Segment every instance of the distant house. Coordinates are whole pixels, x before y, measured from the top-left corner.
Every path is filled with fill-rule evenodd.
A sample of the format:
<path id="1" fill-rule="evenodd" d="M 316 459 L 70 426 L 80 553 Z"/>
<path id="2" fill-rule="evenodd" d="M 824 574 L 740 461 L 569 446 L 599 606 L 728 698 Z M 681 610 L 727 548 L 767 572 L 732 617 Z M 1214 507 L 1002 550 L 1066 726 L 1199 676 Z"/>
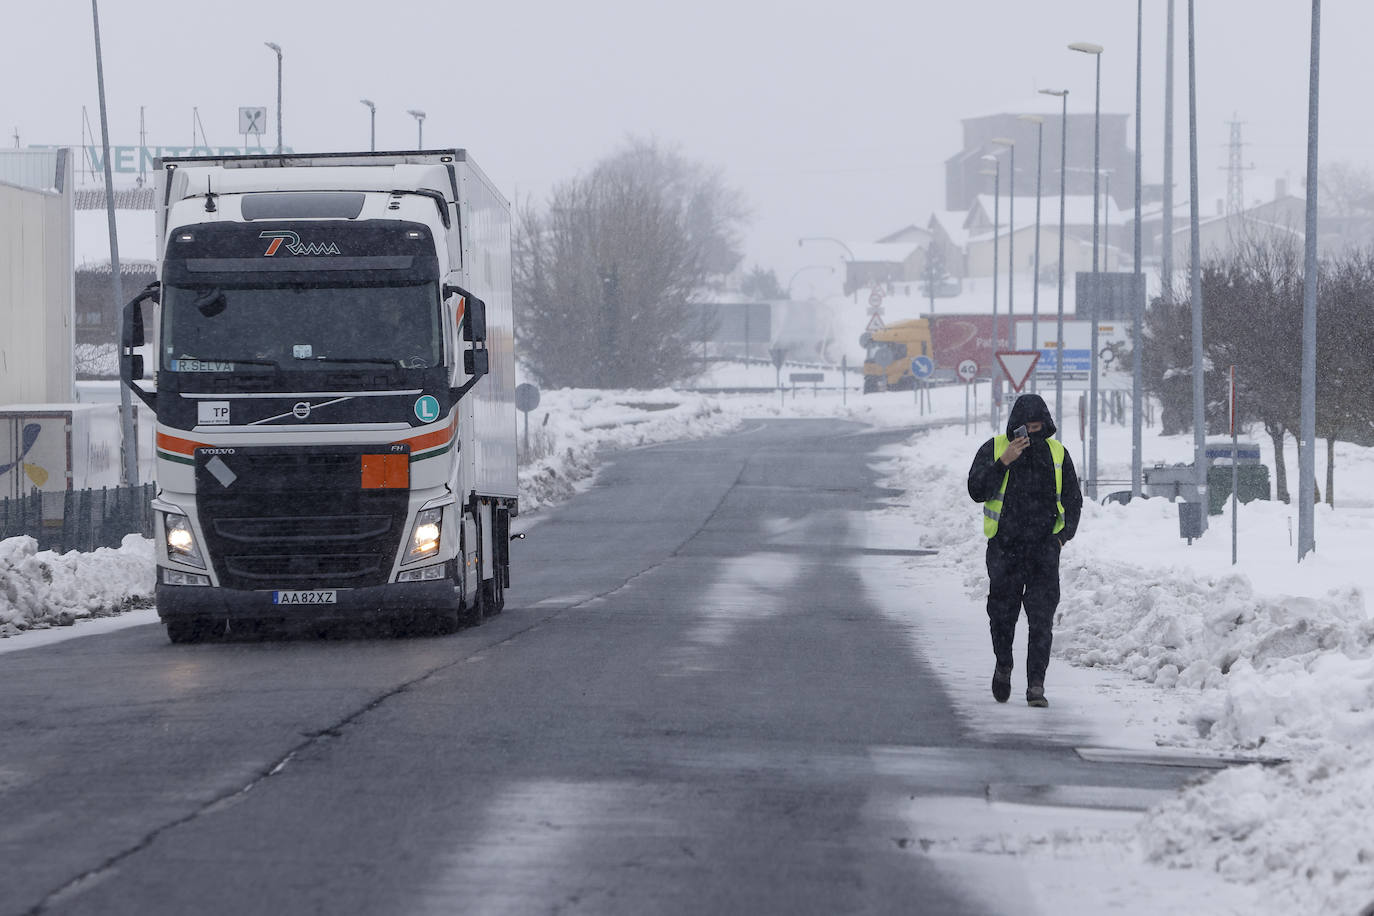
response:
<path id="1" fill-rule="evenodd" d="M 965 244 L 965 277 L 985 277 L 993 275 L 994 246 L 997 253 L 998 270 L 1003 276 L 1012 267 L 1018 275 L 1033 273 L 1035 262 L 1035 197 L 1016 198 L 1014 244 L 1009 222 L 1010 214 L 1009 200 L 1004 197 L 994 210 L 993 195 L 978 195 L 967 213 L 962 228 L 967 237 Z M 1091 195 L 1066 197 L 1065 202 L 1064 258 L 1066 274 L 1092 270 L 1093 208 Z M 1120 270 L 1123 259 L 1122 245 L 1129 247 L 1132 238 L 1129 220 L 1111 199 L 1103 197 L 1098 222 L 1099 267 L 1103 270 Z M 1042 281 L 1059 269 L 1059 202 L 1057 197 L 1042 199 L 1040 225 L 1040 266 Z M 997 220 L 997 239 L 994 245 L 994 216 Z M 1015 265 L 1009 262 L 1014 253 Z"/>
<path id="2" fill-rule="evenodd" d="M 912 226 L 900 233 L 908 238 L 903 241 L 881 241 L 869 243 L 850 242 L 847 246 L 853 256 L 846 264 L 845 293 L 850 294 L 857 290 L 901 281 L 918 279 L 925 266 L 926 248 L 930 243 L 931 232 Z"/>

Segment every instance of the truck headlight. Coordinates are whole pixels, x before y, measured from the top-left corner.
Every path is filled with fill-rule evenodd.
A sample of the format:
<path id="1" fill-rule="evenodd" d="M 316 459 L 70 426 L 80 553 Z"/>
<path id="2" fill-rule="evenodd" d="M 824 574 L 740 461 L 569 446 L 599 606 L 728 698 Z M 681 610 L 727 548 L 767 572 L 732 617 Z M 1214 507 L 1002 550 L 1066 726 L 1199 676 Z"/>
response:
<path id="1" fill-rule="evenodd" d="M 186 516 L 179 514 L 168 513 L 163 516 L 167 550 L 170 558 L 202 568 L 205 566 L 192 529 Z"/>
<path id="2" fill-rule="evenodd" d="M 439 549 L 441 539 L 442 509 L 425 509 L 418 514 L 412 530 L 411 545 L 404 562 L 408 563 L 417 560 L 435 555 Z"/>

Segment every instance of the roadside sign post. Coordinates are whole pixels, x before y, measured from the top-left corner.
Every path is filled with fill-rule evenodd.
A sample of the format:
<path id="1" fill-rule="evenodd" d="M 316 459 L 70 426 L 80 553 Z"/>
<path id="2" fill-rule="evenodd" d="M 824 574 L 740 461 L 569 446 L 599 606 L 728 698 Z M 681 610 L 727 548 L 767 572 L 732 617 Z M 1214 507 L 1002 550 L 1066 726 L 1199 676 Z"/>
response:
<path id="1" fill-rule="evenodd" d="M 1231 365 L 1229 376 L 1229 392 L 1230 422 L 1232 438 L 1232 452 L 1231 456 L 1232 470 L 1232 565 L 1237 565 L 1238 519 L 1238 493 L 1239 459 L 1237 413 L 1237 398 L 1235 374 L 1235 366 Z"/>
<path id="2" fill-rule="evenodd" d="M 239 111 L 239 131 L 244 137 L 244 150 L 248 150 L 248 136 L 252 134 L 257 135 L 261 147 L 261 137 L 264 132 L 265 127 L 267 108 L 262 106 L 240 106 Z"/>
<path id="3" fill-rule="evenodd" d="M 847 355 L 842 355 L 841 366 L 841 382 L 842 406 L 847 405 Z"/>
<path id="4" fill-rule="evenodd" d="M 527 462 L 530 450 L 528 427 L 528 414 L 537 407 L 540 401 L 540 391 L 535 385 L 528 383 L 522 383 L 515 388 L 515 406 L 524 414 L 524 449 Z"/>
<path id="5" fill-rule="evenodd" d="M 776 386 L 779 392 L 780 400 L 780 407 L 783 403 L 785 394 L 781 381 L 781 370 L 787 350 L 781 347 L 774 347 L 769 349 L 770 357 L 775 367 L 776 377 Z"/>
<path id="6" fill-rule="evenodd" d="M 793 401 L 795 397 L 798 383 L 802 383 L 809 382 L 813 384 L 813 397 L 818 396 L 818 386 L 820 382 L 824 380 L 824 372 L 793 372 L 789 374 L 789 381 L 792 387 Z"/>
<path id="7" fill-rule="evenodd" d="M 1015 392 L 1020 393 L 1031 376 L 1041 355 L 1039 350 L 1030 350 L 1026 351 L 997 351 L 995 356 L 1002 369 L 1003 373 Z"/>
<path id="8" fill-rule="evenodd" d="M 973 388 L 978 371 L 978 364 L 973 359 L 963 359 L 957 367 L 957 374 L 965 383 L 966 404 L 965 417 L 965 436 L 969 434 L 970 418 L 970 392 Z"/>
<path id="9" fill-rule="evenodd" d="M 914 398 L 920 414 L 924 416 L 926 404 L 922 398 L 925 393 L 926 381 L 935 371 L 934 361 L 929 356 L 917 356 L 911 359 L 911 371 L 913 378 L 913 386 Z"/>

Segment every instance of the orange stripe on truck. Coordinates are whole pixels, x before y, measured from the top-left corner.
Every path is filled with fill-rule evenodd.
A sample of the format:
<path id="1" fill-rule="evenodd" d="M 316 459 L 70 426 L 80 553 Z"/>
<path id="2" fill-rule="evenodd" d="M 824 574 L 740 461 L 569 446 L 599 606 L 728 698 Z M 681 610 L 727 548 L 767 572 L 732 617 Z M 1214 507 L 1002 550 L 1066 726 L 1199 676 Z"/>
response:
<path id="1" fill-rule="evenodd" d="M 172 436 L 164 433 L 159 432 L 157 436 L 157 447 L 162 450 L 178 454 L 193 455 L 195 448 L 206 447 L 205 444 Z"/>
<path id="2" fill-rule="evenodd" d="M 445 444 L 452 438 L 456 429 L 457 416 L 455 412 L 452 418 L 446 427 L 413 438 L 402 440 L 397 444 L 408 444 L 412 453 Z"/>

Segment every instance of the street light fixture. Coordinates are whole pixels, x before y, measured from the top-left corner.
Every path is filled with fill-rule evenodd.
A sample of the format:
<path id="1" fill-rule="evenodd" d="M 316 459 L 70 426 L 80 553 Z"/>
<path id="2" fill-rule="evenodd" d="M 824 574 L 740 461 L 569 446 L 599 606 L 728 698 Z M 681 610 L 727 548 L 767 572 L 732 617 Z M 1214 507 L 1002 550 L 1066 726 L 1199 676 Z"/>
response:
<path id="1" fill-rule="evenodd" d="M 1012 325 L 1014 309 L 1014 233 L 1015 171 L 1015 140 L 1004 137 L 995 137 L 990 142 L 1008 149 L 1010 154 L 1009 171 L 1009 234 L 1008 247 L 1009 251 L 1008 288 L 1008 323 L 1009 329 L 1008 340 L 1014 336 Z M 994 328 L 994 340 L 998 338 L 996 326 Z"/>
<path id="2" fill-rule="evenodd" d="M 113 188 L 107 112 L 97 0 L 92 0 L 95 57 L 100 114 L 107 223 L 110 250 L 112 293 L 117 315 L 124 304 Z M 121 470 L 124 485 L 131 488 L 138 485 L 138 441 L 135 428 L 129 386 L 120 384 Z"/>
<path id="3" fill-rule="evenodd" d="M 833 274 L 836 269 L 830 265 L 823 265 L 815 264 L 813 265 L 807 265 L 797 269 L 791 276 L 785 289 L 788 298 L 791 299 L 791 294 L 792 286 L 797 277 L 802 273 L 809 270 L 822 269 L 826 270 Z"/>
<path id="4" fill-rule="evenodd" d="M 1190 207 L 1190 295 L 1191 301 L 1194 446 L 1194 462 L 1197 498 L 1204 506 L 1198 514 L 1203 532 L 1208 528 L 1207 489 L 1205 403 L 1203 352 L 1203 303 L 1201 282 L 1200 207 L 1198 187 L 1197 114 L 1194 31 L 1194 1 L 1189 0 L 1187 9 L 1188 57 Z"/>
<path id="5" fill-rule="evenodd" d="M 1068 45 L 1069 50 L 1092 55 L 1095 60 L 1094 150 L 1093 205 L 1093 277 L 1092 293 L 1088 303 L 1091 325 L 1089 399 L 1089 445 L 1087 493 L 1090 499 L 1096 499 L 1097 490 L 1099 327 L 1098 303 L 1099 241 L 1099 215 L 1098 210 L 1100 163 L 1100 98 L 1102 45 L 1084 42 L 1076 42 Z"/>
<path id="6" fill-rule="evenodd" d="M 370 151 L 376 151 L 375 138 L 375 114 L 376 108 L 375 103 L 368 99 L 361 99 L 360 102 L 368 108 L 370 112 L 371 131 L 370 132 Z"/>
<path id="7" fill-rule="evenodd" d="M 1142 179 L 1141 174 L 1142 150 L 1143 0 L 1137 0 L 1137 51 L 1135 129 L 1134 196 L 1134 228 L 1133 269 L 1135 276 L 1135 288 L 1140 294 L 1132 298 L 1133 327 L 1132 356 L 1132 498 L 1142 497 L 1143 456 L 1143 351 L 1144 345 L 1143 324 L 1146 305 L 1142 269 Z"/>
<path id="8" fill-rule="evenodd" d="M 848 256 L 851 268 L 855 262 L 855 257 L 851 248 L 844 242 L 837 238 L 831 237 L 803 237 L 798 240 L 799 247 L 803 247 L 804 243 L 811 242 L 825 241 L 834 243 L 842 247 Z M 847 268 L 845 286 L 848 287 L 850 279 L 849 271 Z M 853 291 L 853 301 L 857 302 L 857 285 Z M 857 282 L 857 274 L 854 275 L 855 282 Z"/>
<path id="9" fill-rule="evenodd" d="M 980 170 L 980 174 L 994 177 L 994 215 L 993 286 L 993 348 L 998 350 L 998 280 L 1000 256 L 999 244 L 1000 234 L 1000 160 L 991 154 L 981 157 L 982 161 L 990 163 L 994 168 Z M 990 387 L 989 395 L 992 427 L 996 433 L 999 416 L 995 397 Z"/>
<path id="10" fill-rule="evenodd" d="M 277 135 L 276 154 L 280 155 L 283 150 L 282 137 L 282 49 L 276 42 L 264 42 L 276 54 L 277 60 Z"/>
<path id="11" fill-rule="evenodd" d="M 1066 175 L 1067 107 L 1068 90 L 1040 89 L 1040 93 L 1061 98 L 1062 109 L 1061 118 L 1061 177 L 1059 231 L 1057 328 L 1056 333 L 1056 403 L 1055 414 L 1063 423 L 1063 357 L 1064 283 Z"/>
<path id="12" fill-rule="evenodd" d="M 1312 0 L 1309 75 L 1307 142 L 1307 197 L 1305 215 L 1304 294 L 1300 398 L 1300 430 L 1301 434 L 1299 500 L 1299 533 L 1298 556 L 1299 562 L 1315 549 L 1314 514 L 1315 486 L 1316 349 L 1317 343 L 1317 299 L 1318 161 L 1320 30 L 1320 0 Z M 1190 2 L 1190 73 L 1191 69 L 1191 26 L 1192 8 Z"/>
<path id="13" fill-rule="evenodd" d="M 406 112 L 417 120 L 418 135 L 417 138 L 417 149 L 423 149 L 423 122 L 426 116 L 424 111 L 420 110 L 412 109 Z"/>
<path id="14" fill-rule="evenodd" d="M 1019 119 L 1037 125 L 1037 152 L 1035 242 L 1032 291 L 1033 297 L 1032 320 L 1032 349 L 1039 351 L 1038 338 L 1038 294 L 1040 267 L 1041 203 L 1043 143 L 1043 131 L 1044 117 L 1038 115 L 1022 114 Z M 1039 390 L 1034 373 L 1031 382 L 1033 392 Z"/>

